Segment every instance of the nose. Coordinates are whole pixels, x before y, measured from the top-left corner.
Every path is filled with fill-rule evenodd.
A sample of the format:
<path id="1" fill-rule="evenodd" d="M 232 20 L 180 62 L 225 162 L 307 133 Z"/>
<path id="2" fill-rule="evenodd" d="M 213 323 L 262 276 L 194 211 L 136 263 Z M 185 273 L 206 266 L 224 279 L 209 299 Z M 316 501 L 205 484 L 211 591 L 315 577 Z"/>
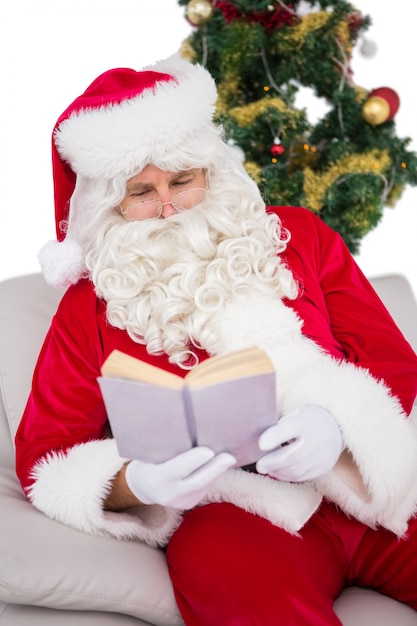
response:
<path id="1" fill-rule="evenodd" d="M 161 217 L 164 218 L 170 217 L 176 213 L 176 211 L 172 203 L 171 199 L 161 203 L 162 208 Z"/>

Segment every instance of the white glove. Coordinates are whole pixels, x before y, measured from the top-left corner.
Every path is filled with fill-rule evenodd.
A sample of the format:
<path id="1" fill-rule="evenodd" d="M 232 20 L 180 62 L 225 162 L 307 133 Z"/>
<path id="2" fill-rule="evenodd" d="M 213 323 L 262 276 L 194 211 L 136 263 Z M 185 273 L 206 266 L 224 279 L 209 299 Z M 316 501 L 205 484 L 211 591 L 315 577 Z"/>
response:
<path id="1" fill-rule="evenodd" d="M 234 456 L 225 452 L 216 455 L 210 448 L 200 446 L 191 449 L 165 462 L 158 464 L 154 464 L 136 460 L 130 462 L 126 469 L 126 481 L 129 488 L 136 497 L 144 504 L 158 504 L 180 509 L 189 509 L 197 505 L 205 495 L 213 481 L 225 471 L 237 463 Z"/>
<path id="2" fill-rule="evenodd" d="M 341 431 L 334 417 L 326 410 L 318 406 L 306 405 L 299 409 L 281 418 L 277 424 L 267 429 L 259 438 L 259 446 L 262 451 L 272 451 L 259 459 L 256 465 L 257 471 L 262 474 L 267 474 L 282 481 L 291 482 L 301 482 L 317 478 L 332 469 L 336 463 L 344 447 L 344 443 Z"/>

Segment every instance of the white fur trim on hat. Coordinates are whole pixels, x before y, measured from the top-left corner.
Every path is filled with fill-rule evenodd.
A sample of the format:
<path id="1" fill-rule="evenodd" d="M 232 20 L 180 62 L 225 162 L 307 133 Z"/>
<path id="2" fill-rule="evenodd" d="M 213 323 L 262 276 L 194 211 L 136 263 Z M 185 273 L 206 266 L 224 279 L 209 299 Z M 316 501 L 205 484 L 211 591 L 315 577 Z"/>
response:
<path id="1" fill-rule="evenodd" d="M 110 178 L 121 173 L 128 175 L 143 168 L 149 161 L 168 151 L 174 151 L 183 144 L 184 140 L 211 122 L 215 109 L 217 94 L 215 82 L 206 69 L 198 65 L 193 65 L 176 55 L 168 59 L 145 69 L 172 75 L 176 80 L 158 82 L 154 88 L 145 90 L 139 95 L 102 108 L 82 109 L 61 123 L 55 133 L 54 140 L 61 157 L 70 164 L 75 174 L 90 178 Z"/>

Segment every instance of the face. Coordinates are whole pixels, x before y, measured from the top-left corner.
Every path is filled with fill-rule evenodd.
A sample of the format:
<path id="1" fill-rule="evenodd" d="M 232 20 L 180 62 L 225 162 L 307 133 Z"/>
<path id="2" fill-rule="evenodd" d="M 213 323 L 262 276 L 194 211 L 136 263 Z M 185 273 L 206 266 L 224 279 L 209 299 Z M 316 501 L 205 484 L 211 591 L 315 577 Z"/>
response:
<path id="1" fill-rule="evenodd" d="M 145 167 L 142 171 L 127 182 L 126 195 L 119 205 L 120 212 L 125 219 L 134 220 L 140 220 L 154 218 L 166 218 L 178 212 L 192 208 L 204 199 L 206 191 L 206 174 L 204 169 L 193 169 L 176 172 L 165 171 L 151 164 Z"/>

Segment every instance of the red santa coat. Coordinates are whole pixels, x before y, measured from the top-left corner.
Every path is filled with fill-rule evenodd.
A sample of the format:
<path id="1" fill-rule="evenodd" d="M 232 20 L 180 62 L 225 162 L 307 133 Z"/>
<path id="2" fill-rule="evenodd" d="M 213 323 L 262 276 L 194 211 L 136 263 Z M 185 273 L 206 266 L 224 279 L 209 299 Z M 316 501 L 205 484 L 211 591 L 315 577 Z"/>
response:
<path id="1" fill-rule="evenodd" d="M 366 279 L 358 268 L 340 237 L 308 210 L 297 208 L 281 207 L 274 209 L 293 236 L 283 257 L 303 290 L 296 301 L 250 302 L 241 310 L 235 306 L 222 312 L 218 322 L 224 330 L 224 342 L 217 351 L 232 349 L 246 343 L 257 343 L 266 349 L 274 360 L 282 386 L 278 391 L 282 405 L 289 411 L 305 403 L 319 404 L 330 410 L 339 422 L 346 441 L 346 449 L 334 471 L 316 481 L 302 484 L 289 484 L 234 469 L 225 473 L 213 486 L 205 501 L 228 501 L 267 518 L 291 532 L 296 532 L 316 510 L 323 496 L 334 500 L 343 510 L 370 525 L 382 525 L 401 535 L 406 529 L 407 520 L 417 509 L 417 436 L 413 420 L 405 418 L 410 412 L 417 393 L 417 358 Z M 181 375 L 186 372 L 169 363 L 166 356 L 149 356 L 145 347 L 133 342 L 125 332 L 112 327 L 106 322 L 105 303 L 96 297 L 92 282 L 83 280 L 66 292 L 50 327 L 35 370 L 32 389 L 16 438 L 17 472 L 23 486 L 34 505 L 51 517 L 88 532 L 140 539 L 154 545 L 163 545 L 181 520 L 181 512 L 156 505 L 115 513 L 103 511 L 102 504 L 110 488 L 112 480 L 125 461 L 119 457 L 114 441 L 107 437 L 107 417 L 97 382 L 102 363 L 115 348 Z M 299 342 L 296 318 L 302 321 L 303 344 Z M 202 361 L 208 355 L 201 350 L 199 356 Z"/>

